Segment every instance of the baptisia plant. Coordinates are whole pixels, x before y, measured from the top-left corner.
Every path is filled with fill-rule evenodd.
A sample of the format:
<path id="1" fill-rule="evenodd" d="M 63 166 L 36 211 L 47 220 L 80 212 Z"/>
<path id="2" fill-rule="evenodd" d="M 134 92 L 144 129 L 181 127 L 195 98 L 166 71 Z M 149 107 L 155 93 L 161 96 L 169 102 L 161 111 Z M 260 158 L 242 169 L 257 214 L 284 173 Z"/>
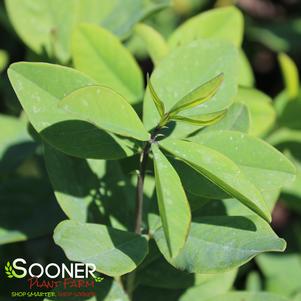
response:
<path id="1" fill-rule="evenodd" d="M 152 286 L 164 288 L 186 288 L 203 284 L 210 278 L 207 274 L 217 274 L 215 280 L 223 287 L 218 293 L 226 292 L 232 285 L 237 268 L 250 260 L 259 253 L 284 250 L 286 243 L 274 233 L 269 224 L 275 200 L 283 184 L 294 179 L 295 168 L 279 151 L 260 139 L 248 134 L 250 119 L 247 106 L 235 100 L 241 80 L 241 56 L 238 49 L 240 41 L 233 43 L 228 40 L 199 35 L 181 42 L 180 31 L 168 43 L 155 31 L 146 25 L 139 24 L 135 29 L 143 38 L 155 63 L 155 68 L 147 82 L 145 92 L 142 73 L 133 56 L 112 33 L 96 25 L 82 24 L 73 33 L 71 51 L 74 69 L 54 64 L 21 62 L 11 65 L 8 71 L 9 78 L 32 126 L 43 142 L 45 159 L 49 176 L 58 202 L 68 218 L 57 226 L 54 232 L 54 241 L 63 249 L 69 260 L 96 264 L 98 272 L 122 281 L 130 297 L 142 286 Z M 139 118 L 143 98 L 143 121 Z M 153 46 L 149 40 L 158 41 Z"/>

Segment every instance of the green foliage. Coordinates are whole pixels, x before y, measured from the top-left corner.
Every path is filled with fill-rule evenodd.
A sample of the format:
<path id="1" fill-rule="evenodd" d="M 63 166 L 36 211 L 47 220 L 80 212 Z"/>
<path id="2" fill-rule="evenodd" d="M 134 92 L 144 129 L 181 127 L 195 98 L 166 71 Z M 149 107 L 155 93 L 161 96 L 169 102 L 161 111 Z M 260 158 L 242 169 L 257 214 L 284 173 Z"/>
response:
<path id="1" fill-rule="evenodd" d="M 195 115 L 201 115 L 219 112 L 230 106 L 237 91 L 237 74 L 238 70 L 237 53 L 233 46 L 219 41 L 198 40 L 175 50 L 162 61 L 152 74 L 151 79 L 152 84 L 159 98 L 164 104 L 166 112 L 169 112 L 177 102 L 203 84 L 220 74 L 224 74 L 224 80 L 217 92 L 208 102 L 182 113 L 183 116 L 188 117 Z M 157 111 L 151 97 L 150 93 L 146 91 L 144 102 L 144 113 L 143 117 L 144 123 L 147 129 L 153 129 L 160 121 L 160 115 Z M 190 133 L 196 131 L 199 127 L 183 124 L 185 123 L 176 123 L 172 132 L 173 137 L 184 137 Z"/>
<path id="2" fill-rule="evenodd" d="M 134 143 L 127 139 L 120 138 L 118 136 L 99 130 L 94 126 L 89 123 L 80 121 L 75 121 L 72 115 L 66 113 L 63 109 L 58 106 L 58 101 L 77 89 L 82 88 L 88 85 L 95 85 L 95 82 L 79 72 L 73 69 L 56 65 L 40 63 L 18 63 L 11 66 L 8 71 L 9 77 L 24 109 L 31 123 L 37 132 L 40 133 L 42 138 L 55 147 L 71 155 L 86 158 L 119 158 L 131 155 L 135 152 Z M 104 144 L 105 148 L 96 147 L 97 143 Z M 79 135 L 82 131 L 86 135 Z"/>
<path id="3" fill-rule="evenodd" d="M 279 56 L 280 67 L 281 67 L 286 87 L 286 91 L 287 95 L 290 99 L 293 99 L 297 97 L 299 93 L 299 76 L 297 67 L 293 61 L 290 57 L 283 53 L 282 52 Z"/>
<path id="4" fill-rule="evenodd" d="M 221 153 L 234 162 L 255 187 L 259 190 L 267 205 L 270 210 L 274 207 L 274 203 L 279 193 L 279 188 L 287 183 L 293 182 L 296 170 L 289 160 L 278 151 L 276 150 L 268 144 L 257 138 L 241 133 L 230 131 L 221 131 L 195 135 L 191 140 L 201 144 L 203 144 Z M 263 179 L 267 179 L 269 184 L 268 187 Z"/>
<path id="5" fill-rule="evenodd" d="M 269 211 L 260 193 L 256 188 L 240 169 L 233 161 L 214 149 L 197 143 L 177 140 L 167 140 L 160 143 L 161 146 L 176 157 L 184 162 L 230 195 L 237 198 L 247 206 L 249 207 L 265 219 L 269 221 L 271 219 Z"/>
<path id="6" fill-rule="evenodd" d="M 169 53 L 169 47 L 163 36 L 153 28 L 152 27 L 142 23 L 138 23 L 134 28 L 134 34 L 136 34 L 136 37 L 142 41 L 145 49 L 146 49 L 155 65 L 158 65 L 161 60 Z"/>
<path id="7" fill-rule="evenodd" d="M 97 224 L 84 224 L 74 221 L 68 220 L 60 223 L 56 228 L 54 232 L 54 239 L 57 244 L 63 248 L 67 256 L 70 260 L 88 263 L 94 263 L 98 271 L 104 274 L 115 277 L 128 273 L 135 269 L 142 261 L 148 252 L 147 239 L 136 234 Z"/>
<path id="8" fill-rule="evenodd" d="M 268 224 L 258 217 L 254 215 L 250 215 L 245 217 L 229 216 L 207 216 L 196 218 L 193 220 L 186 244 L 179 254 L 174 259 L 169 256 L 167 245 L 161 229 L 155 233 L 155 238 L 159 248 L 168 262 L 177 268 L 192 273 L 216 273 L 227 270 L 242 265 L 260 253 L 270 251 L 283 251 L 286 245 L 284 240 L 278 238 L 276 234 L 271 229 Z M 204 262 L 203 258 L 208 258 Z"/>
<path id="9" fill-rule="evenodd" d="M 88 75 L 101 85 L 108 86 L 125 97 L 130 103 L 133 103 L 141 101 L 143 94 L 143 83 L 142 74 L 136 62 L 130 53 L 112 33 L 95 25 L 80 25 L 75 32 L 72 39 L 72 55 L 75 67 L 81 71 Z"/>
<path id="10" fill-rule="evenodd" d="M 152 145 L 152 151 L 154 155 L 154 167 L 156 182 L 156 187 L 159 210 L 162 220 L 162 224 L 168 247 L 171 257 L 175 257 L 178 253 L 180 249 L 182 249 L 185 243 L 190 225 L 191 217 L 189 205 L 185 193 L 178 175 L 169 162 L 156 145 Z"/>
<path id="11" fill-rule="evenodd" d="M 214 38 L 223 40 L 231 43 L 238 47 L 241 45 L 243 34 L 243 17 L 240 11 L 234 7 L 227 7 L 209 11 L 193 18 L 192 18 L 178 28 L 173 34 L 170 38 L 169 42 L 172 47 L 177 47 L 188 43 L 196 39 L 203 39 Z"/>
<path id="12" fill-rule="evenodd" d="M 261 270 L 266 278 L 265 289 L 270 292 L 290 297 L 296 293 L 301 291 L 301 286 L 298 280 L 301 274 L 301 265 L 300 256 L 296 254 L 287 254 L 281 257 L 262 254 L 256 260 Z M 287 273 L 283 274 L 284 269 Z"/>
<path id="13" fill-rule="evenodd" d="M 222 130 L 231 130 L 235 131 L 248 133 L 249 132 L 250 124 L 250 117 L 248 109 L 244 104 L 238 102 L 231 105 L 229 109 L 226 112 L 222 119 L 209 127 L 205 128 L 203 132 Z"/>
<path id="14" fill-rule="evenodd" d="M 237 95 L 236 94 L 235 100 L 244 104 L 248 107 L 250 114 L 250 129 L 249 133 L 256 136 L 262 137 L 272 128 L 275 123 L 276 118 L 276 114 L 275 110 L 272 105 L 271 98 L 259 91 L 254 89 L 248 88 L 240 88 Z"/>
<path id="15" fill-rule="evenodd" d="M 70 43 L 73 30 L 82 22 L 101 24 L 106 28 L 122 37 L 126 35 L 136 23 L 150 14 L 163 8 L 169 5 L 169 1 L 165 0 L 159 1 L 149 0 L 145 1 L 141 0 L 127 0 L 126 3 L 122 0 L 104 0 L 100 1 L 90 0 L 65 0 L 63 3 L 59 0 L 41 1 L 29 0 L 25 0 L 21 2 L 17 0 L 6 0 L 5 3 L 11 21 L 18 34 L 25 43 L 34 51 L 39 54 L 46 53 L 49 57 L 58 59 L 61 63 L 67 63 L 70 58 Z"/>
<path id="16" fill-rule="evenodd" d="M 90 123 L 98 128 L 121 136 L 133 138 L 142 141 L 147 141 L 150 137 L 139 118 L 134 110 L 122 96 L 111 89 L 103 86 L 93 86 L 81 88 L 65 97 L 59 102 L 58 106 L 75 119 Z"/>
<path id="17" fill-rule="evenodd" d="M 274 106 L 270 98 L 255 88 L 254 75 L 242 46 L 244 25 L 243 16 L 238 8 L 231 6 L 212 10 L 193 17 L 180 26 L 167 38 L 156 26 L 155 18 L 142 23 L 145 18 L 167 6 L 170 1 L 156 0 L 73 0 L 59 1 L 6 0 L 7 11 L 15 30 L 29 48 L 49 63 L 23 62 L 12 64 L 8 70 L 8 77 L 25 113 L 20 119 L 0 115 L 0 127 L 8 129 L 0 133 L 0 197 L 1 201 L 0 224 L 0 243 L 5 244 L 50 234 L 54 229 L 54 241 L 71 261 L 95 264 L 98 272 L 105 275 L 95 280 L 105 289 L 97 289 L 98 296 L 88 300 L 159 300 L 284 301 L 300 292 L 299 258 L 296 254 L 277 257 L 260 253 L 285 251 L 286 241 L 276 234 L 270 225 L 275 204 L 281 192 L 300 197 L 300 160 L 290 142 L 300 143 L 300 104 L 298 75 L 292 62 L 282 53 L 280 60 L 287 90 L 280 95 Z M 254 272 L 247 277 L 246 291 L 231 292 L 239 268 L 258 255 L 257 264 L 262 273 Z M 149 78 L 131 52 L 127 39 L 134 36 L 155 65 Z M 290 266 L 290 274 L 281 273 L 284 266 Z M 278 150 L 258 137 L 266 137 Z M 0 64 L 0 70 L 6 67 L 4 60 Z M 181 11 L 178 0 L 174 9 Z M 66 216 L 61 215 L 57 202 Z M 148 82 L 144 90 L 144 76 Z M 28 121 L 31 136 L 27 132 Z M 11 273 L 8 265 L 5 273 Z M 46 169 L 41 161 L 43 155 Z M 263 286 L 267 292 L 261 292 Z"/>

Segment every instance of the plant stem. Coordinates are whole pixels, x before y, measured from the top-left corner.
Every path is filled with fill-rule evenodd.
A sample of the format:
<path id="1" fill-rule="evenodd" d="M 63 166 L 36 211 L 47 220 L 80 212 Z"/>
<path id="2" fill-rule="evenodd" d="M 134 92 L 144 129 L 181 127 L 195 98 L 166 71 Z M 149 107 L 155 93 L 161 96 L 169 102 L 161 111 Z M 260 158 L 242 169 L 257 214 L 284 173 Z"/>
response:
<path id="1" fill-rule="evenodd" d="M 136 200 L 136 218 L 135 229 L 135 233 L 140 234 L 142 233 L 142 226 L 143 206 L 143 201 L 144 181 L 145 175 L 148 158 L 148 154 L 150 149 L 151 144 L 148 142 L 144 148 L 143 151 L 140 156 L 140 160 L 139 167 L 137 183 Z"/>
<path id="2" fill-rule="evenodd" d="M 151 142 L 147 142 L 140 156 L 139 168 L 138 175 L 137 183 L 136 198 L 135 231 L 135 233 L 136 233 L 140 235 L 142 232 L 142 228 L 143 206 L 143 201 L 144 181 L 145 175 L 148 158 L 148 154 L 151 146 Z M 134 290 L 135 286 L 135 282 L 136 272 L 134 271 L 127 275 L 126 280 L 126 285 L 127 289 L 126 290 L 131 301 L 132 298 L 132 294 Z"/>
<path id="3" fill-rule="evenodd" d="M 151 146 L 155 141 L 157 134 L 161 128 L 159 125 L 152 133 L 150 141 L 147 142 L 140 156 L 139 168 L 138 175 L 137 183 L 136 198 L 135 232 L 140 235 L 142 234 L 142 225 L 143 209 L 143 205 L 144 197 L 143 199 L 144 189 L 144 182 L 149 153 Z M 127 275 L 126 280 L 127 292 L 130 299 L 132 299 L 132 294 L 135 288 L 135 284 L 136 270 Z"/>
<path id="4" fill-rule="evenodd" d="M 149 153 L 152 143 L 154 143 L 158 133 L 160 130 L 162 126 L 160 125 L 156 127 L 151 135 L 151 139 L 147 142 L 140 156 L 140 160 L 139 167 L 137 183 L 136 198 L 136 216 L 135 229 L 135 233 L 140 234 L 142 233 L 142 228 L 143 206 L 143 201 L 144 185 L 144 181 L 146 170 L 149 154 Z"/>

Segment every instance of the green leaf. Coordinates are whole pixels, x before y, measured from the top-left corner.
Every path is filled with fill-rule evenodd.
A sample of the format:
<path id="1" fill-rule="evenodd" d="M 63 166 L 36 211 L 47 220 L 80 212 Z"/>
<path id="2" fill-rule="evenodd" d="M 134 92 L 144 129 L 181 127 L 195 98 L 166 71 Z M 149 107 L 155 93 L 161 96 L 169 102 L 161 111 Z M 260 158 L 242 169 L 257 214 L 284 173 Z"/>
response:
<path id="1" fill-rule="evenodd" d="M 132 138 L 143 141 L 149 140 L 150 136 L 147 132 L 135 111 L 122 96 L 111 89 L 103 86 L 89 86 L 77 90 L 67 96 L 59 102 L 59 107 L 63 108 L 68 114 L 76 119 L 90 123 L 99 128 L 119 135 Z"/>
<path id="2" fill-rule="evenodd" d="M 214 78 L 196 88 L 192 91 L 190 92 L 186 95 L 173 106 L 169 112 L 169 114 L 174 115 L 175 115 L 180 112 L 183 111 L 199 106 L 204 103 L 208 101 L 216 94 L 222 83 L 224 79 L 224 75 L 221 73 Z"/>
<path id="3" fill-rule="evenodd" d="M 194 169 L 230 195 L 236 198 L 252 210 L 268 221 L 271 221 L 271 216 L 266 204 L 261 194 L 258 190 L 244 174 L 236 164 L 230 159 L 221 153 L 212 148 L 198 143 L 171 139 L 167 139 L 160 142 L 160 146 Z"/>
<path id="4" fill-rule="evenodd" d="M 171 162 L 179 175 L 185 189 L 188 192 L 194 196 L 199 196 L 210 199 L 222 199 L 230 197 L 225 191 L 220 188 L 206 177 L 201 175 L 198 171 L 194 169 L 182 161 L 174 159 Z"/>
<path id="5" fill-rule="evenodd" d="M 219 74 L 224 74 L 224 80 L 216 94 L 212 97 L 210 101 L 193 109 L 193 115 L 209 114 L 222 111 L 230 106 L 237 91 L 238 61 L 237 52 L 233 46 L 219 41 L 203 41 L 199 40 L 190 44 L 172 51 L 155 69 L 151 77 L 152 84 L 158 96 L 164 104 L 167 113 L 182 99 L 188 94 Z M 146 127 L 149 130 L 157 126 L 161 119 L 160 115 L 157 111 L 153 102 L 150 92 L 146 91 L 144 102 L 143 120 Z M 173 137 L 183 137 L 195 131 L 195 126 L 188 125 L 184 124 L 176 124 L 172 132 Z M 174 125 L 171 124 L 171 130 Z"/>
<path id="6" fill-rule="evenodd" d="M 56 228 L 54 232 L 54 242 L 64 250 L 69 260 L 95 264 L 98 272 L 114 277 L 123 275 L 132 271 L 140 264 L 148 252 L 148 241 L 143 237 L 133 233 L 118 230 L 99 224 L 85 224 L 74 221 L 67 220 L 60 223 Z"/>
<path id="7" fill-rule="evenodd" d="M 282 256 L 276 256 L 269 254 L 263 254 L 257 257 L 256 261 L 265 277 L 266 290 L 274 293 L 284 295 L 288 297 L 301 290 L 301 285 L 299 280 L 301 276 L 301 259 L 299 254 L 286 254 Z"/>
<path id="8" fill-rule="evenodd" d="M 299 74 L 298 69 L 296 65 L 292 59 L 287 55 L 284 53 L 280 53 L 278 57 L 283 77 L 285 84 L 285 89 L 287 94 L 290 99 L 293 99 L 297 97 L 299 93 Z"/>
<path id="9" fill-rule="evenodd" d="M 184 247 L 174 259 L 170 257 L 162 229 L 159 229 L 154 235 L 155 239 L 160 250 L 168 262 L 178 269 L 186 271 L 190 273 L 205 273 L 203 274 L 223 272 L 242 265 L 249 261 L 255 256 L 263 252 L 278 251 L 283 251 L 286 246 L 285 241 L 277 236 L 266 222 L 258 216 L 252 215 L 247 216 L 206 216 L 193 219 L 187 241 Z"/>
<path id="10" fill-rule="evenodd" d="M 103 10 L 105 13 L 107 4 L 102 5 L 102 9 L 96 9 L 100 6 L 95 4 L 95 0 L 67 0 L 62 2 L 58 0 L 43 1 L 27 0 L 21 1 L 15 0 L 6 0 L 5 2 L 9 17 L 14 27 L 18 34 L 28 47 L 40 55 L 46 53 L 51 57 L 58 58 L 62 63 L 66 63 L 70 58 L 70 46 L 71 34 L 75 26 L 82 20 L 97 22 L 99 21 Z M 95 16 L 98 10 L 97 19 Z"/>
<path id="11" fill-rule="evenodd" d="M 273 126 L 275 122 L 276 118 L 276 113 L 274 108 L 273 108 L 271 99 L 266 95 L 258 90 L 246 88 L 239 88 L 238 94 L 235 98 L 235 102 L 240 102 L 244 104 L 248 107 L 250 114 L 250 134 L 256 136 L 264 136 Z"/>
<path id="12" fill-rule="evenodd" d="M 288 301 L 290 300 L 286 298 L 278 295 L 271 294 L 264 292 L 230 292 L 230 293 L 212 298 L 208 299 L 205 300 L 208 301 L 256 301 Z M 190 300 L 193 301 L 195 300 Z"/>
<path id="13" fill-rule="evenodd" d="M 15 0 L 5 0 L 5 2 L 9 17 L 17 33 L 29 48 L 41 55 L 46 52 L 51 58 L 57 58 L 63 63 L 67 63 L 70 58 L 71 44 L 71 36 L 73 31 L 79 23 L 84 22 L 99 24 L 118 35 L 123 37 L 128 34 L 134 25 L 149 15 L 169 5 L 169 0 L 130 0 L 126 1 L 120 0 L 104 0 L 100 1 L 94 0 L 57 0 L 42 1 L 30 0 L 25 0 L 21 1 Z"/>
<path id="14" fill-rule="evenodd" d="M 81 222 L 94 222 L 110 224 L 113 227 L 123 230 L 128 229 L 131 224 L 131 218 L 134 210 L 131 207 L 132 201 L 128 192 L 129 184 L 122 171 L 120 165 L 117 161 L 91 160 L 86 160 L 69 156 L 62 153 L 56 150 L 49 145 L 45 145 L 45 158 L 48 174 L 54 190 L 57 199 L 61 207 L 69 219 L 75 220 Z M 120 210 L 120 202 L 127 207 L 127 210 Z"/>
<path id="15" fill-rule="evenodd" d="M 10 66 L 8 73 L 10 81 L 31 123 L 35 129 L 48 143 L 62 151 L 74 156 L 86 158 L 111 159 L 121 158 L 132 155 L 136 152 L 135 142 L 99 130 L 94 126 L 86 122 L 79 121 L 75 121 L 62 109 L 58 108 L 58 101 L 62 99 L 67 95 L 76 90 L 86 86 L 95 84 L 95 82 L 79 72 L 73 69 L 51 64 L 39 63 L 17 63 Z"/>
<path id="16" fill-rule="evenodd" d="M 252 215 L 246 216 L 206 216 L 194 218 L 191 227 L 185 246 L 175 258 L 171 258 L 168 252 L 168 248 L 165 242 L 162 229 L 156 230 L 154 237 L 160 250 L 168 262 L 178 269 L 191 273 L 198 273 L 207 274 L 223 272 L 242 265 L 249 261 L 255 256 L 263 252 L 282 251 L 285 249 L 286 245 L 285 241 L 277 236 L 266 222 L 258 216 Z"/>
<path id="17" fill-rule="evenodd" d="M 253 87 L 255 83 L 255 79 L 253 71 L 249 61 L 246 55 L 242 49 L 240 49 L 239 52 L 240 70 L 239 81 L 239 85 L 245 87 Z"/>
<path id="18" fill-rule="evenodd" d="M 282 154 L 270 145 L 259 139 L 242 133 L 231 131 L 217 131 L 219 132 L 206 133 L 197 135 L 191 138 L 192 141 L 199 143 L 217 151 L 231 160 L 238 166 L 241 171 L 249 180 L 261 193 L 269 209 L 272 210 L 277 197 L 281 188 L 286 184 L 293 181 L 295 177 L 296 170 L 292 163 Z"/>
<path id="19" fill-rule="evenodd" d="M 225 293 L 230 290 L 234 283 L 237 274 L 237 270 L 235 269 L 225 273 L 211 274 L 197 274 L 199 278 L 203 278 L 204 282 L 196 286 L 190 288 L 185 291 L 180 297 L 179 301 L 195 301 L 199 300 L 200 296 L 202 296 L 202 300 L 206 300 L 209 298 Z"/>
<path id="20" fill-rule="evenodd" d="M 190 226 L 191 217 L 190 208 L 185 193 L 178 175 L 169 162 L 166 157 L 162 154 L 157 145 L 152 145 L 152 150 L 154 157 L 154 164 L 156 183 L 156 188 L 159 210 L 164 230 L 165 237 L 171 257 L 176 256 L 181 248 L 184 246 Z"/>
<path id="21" fill-rule="evenodd" d="M 210 10 L 191 18 L 178 28 L 172 35 L 169 40 L 170 47 L 176 47 L 187 44 L 196 39 L 206 39 L 211 38 L 223 40 L 231 43 L 237 47 L 241 46 L 243 35 L 243 28 L 244 26 L 242 13 L 238 9 L 233 6 L 229 7 Z"/>
<path id="22" fill-rule="evenodd" d="M 184 122 L 194 125 L 199 126 L 208 126 L 216 123 L 223 119 L 225 115 L 226 111 L 221 111 L 223 112 L 218 112 L 210 114 L 205 115 L 201 115 L 197 116 L 198 115 L 193 115 L 190 117 L 188 117 L 177 115 L 171 117 L 170 120 L 172 120 Z"/>
<path id="23" fill-rule="evenodd" d="M 209 132 L 221 130 L 230 130 L 248 133 L 249 129 L 250 118 L 248 109 L 244 104 L 240 103 L 235 103 L 227 110 L 223 119 L 214 124 L 209 126 L 204 129 L 203 130 L 204 133 Z"/>
<path id="24" fill-rule="evenodd" d="M 146 76 L 148 76 L 147 78 L 148 84 L 148 88 L 151 94 L 152 100 L 153 100 L 158 112 L 159 112 L 160 116 L 163 117 L 165 110 L 164 103 L 161 101 L 153 87 L 151 81 L 149 77 L 149 75 Z"/>
<path id="25" fill-rule="evenodd" d="M 6 51 L 0 49 L 0 73 L 6 68 L 8 61 L 8 55 Z"/>
<path id="26" fill-rule="evenodd" d="M 143 94 L 143 80 L 140 68 L 131 54 L 112 33 L 96 25 L 90 24 L 81 24 L 74 33 L 72 40 L 72 55 L 75 66 L 77 69 L 88 75 L 100 84 L 111 88 L 122 95 L 131 103 L 136 103 L 142 100 Z"/>
<path id="27" fill-rule="evenodd" d="M 169 47 L 163 36 L 157 31 L 153 28 L 152 27 L 142 23 L 140 23 L 135 26 L 133 30 L 133 34 L 140 39 L 143 43 L 144 48 L 146 49 L 155 65 L 157 66 L 160 62 L 169 52 Z"/>

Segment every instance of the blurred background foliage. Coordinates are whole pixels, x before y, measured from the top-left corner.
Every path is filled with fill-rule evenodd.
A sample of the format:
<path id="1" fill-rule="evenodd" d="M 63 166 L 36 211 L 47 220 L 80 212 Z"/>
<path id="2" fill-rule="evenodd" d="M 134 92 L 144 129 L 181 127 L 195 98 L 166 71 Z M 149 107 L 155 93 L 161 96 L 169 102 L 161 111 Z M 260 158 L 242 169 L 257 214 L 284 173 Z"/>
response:
<path id="1" fill-rule="evenodd" d="M 134 298 L 138 300 L 202 300 L 198 296 L 210 297 L 210 292 L 215 291 L 223 293 L 231 289 L 246 290 L 253 293 L 248 295 L 226 295 L 223 300 L 301 300 L 301 104 L 301 99 L 299 75 L 301 64 L 301 0 L 173 0 L 169 7 L 169 1 L 149 0 L 145 1 L 123 0 L 106 1 L 96 0 L 78 1 L 79 11 L 76 21 L 72 14 L 74 1 L 32 1 L 24 0 L 18 11 L 14 9 L 14 1 L 0 2 L 0 187 L 0 252 L 1 264 L 14 257 L 24 257 L 33 262 L 61 262 L 65 260 L 62 251 L 52 242 L 52 232 L 55 225 L 65 217 L 56 201 L 46 173 L 40 144 L 32 128 L 28 125 L 19 103 L 8 81 L 6 69 L 9 64 L 19 61 L 47 61 L 70 65 L 69 44 L 70 35 L 75 25 L 82 21 L 100 24 L 118 35 L 136 57 L 145 75 L 153 70 L 153 64 L 141 39 L 141 27 L 135 26 L 139 21 L 149 25 L 168 38 L 177 27 L 188 19 L 214 7 L 236 5 L 245 17 L 245 32 L 243 40 L 244 59 L 247 70 L 236 100 L 246 104 L 250 113 L 251 133 L 265 139 L 287 155 L 297 166 L 297 177 L 295 182 L 283 190 L 273 211 L 273 229 L 288 241 L 288 248 L 284 254 L 277 255 L 263 254 L 230 275 L 222 275 L 211 281 L 209 276 L 197 279 L 176 273 L 163 263 L 155 261 L 162 271 L 159 276 L 155 269 L 140 275 L 140 286 Z M 4 278 L 0 286 L 0 297 L 2 301 L 10 290 L 21 290 L 25 285 L 18 281 L 13 284 Z M 50 30 L 53 24 L 40 25 L 51 9 L 56 12 L 56 24 L 62 33 L 57 39 L 57 32 Z M 195 281 L 203 285 L 199 287 L 186 290 Z M 277 294 L 278 298 L 265 295 L 262 291 Z M 131 172 L 126 162 L 123 167 L 123 172 Z M 58 41 L 54 46 L 52 42 L 55 37 Z M 251 89 L 254 85 L 257 90 Z"/>

